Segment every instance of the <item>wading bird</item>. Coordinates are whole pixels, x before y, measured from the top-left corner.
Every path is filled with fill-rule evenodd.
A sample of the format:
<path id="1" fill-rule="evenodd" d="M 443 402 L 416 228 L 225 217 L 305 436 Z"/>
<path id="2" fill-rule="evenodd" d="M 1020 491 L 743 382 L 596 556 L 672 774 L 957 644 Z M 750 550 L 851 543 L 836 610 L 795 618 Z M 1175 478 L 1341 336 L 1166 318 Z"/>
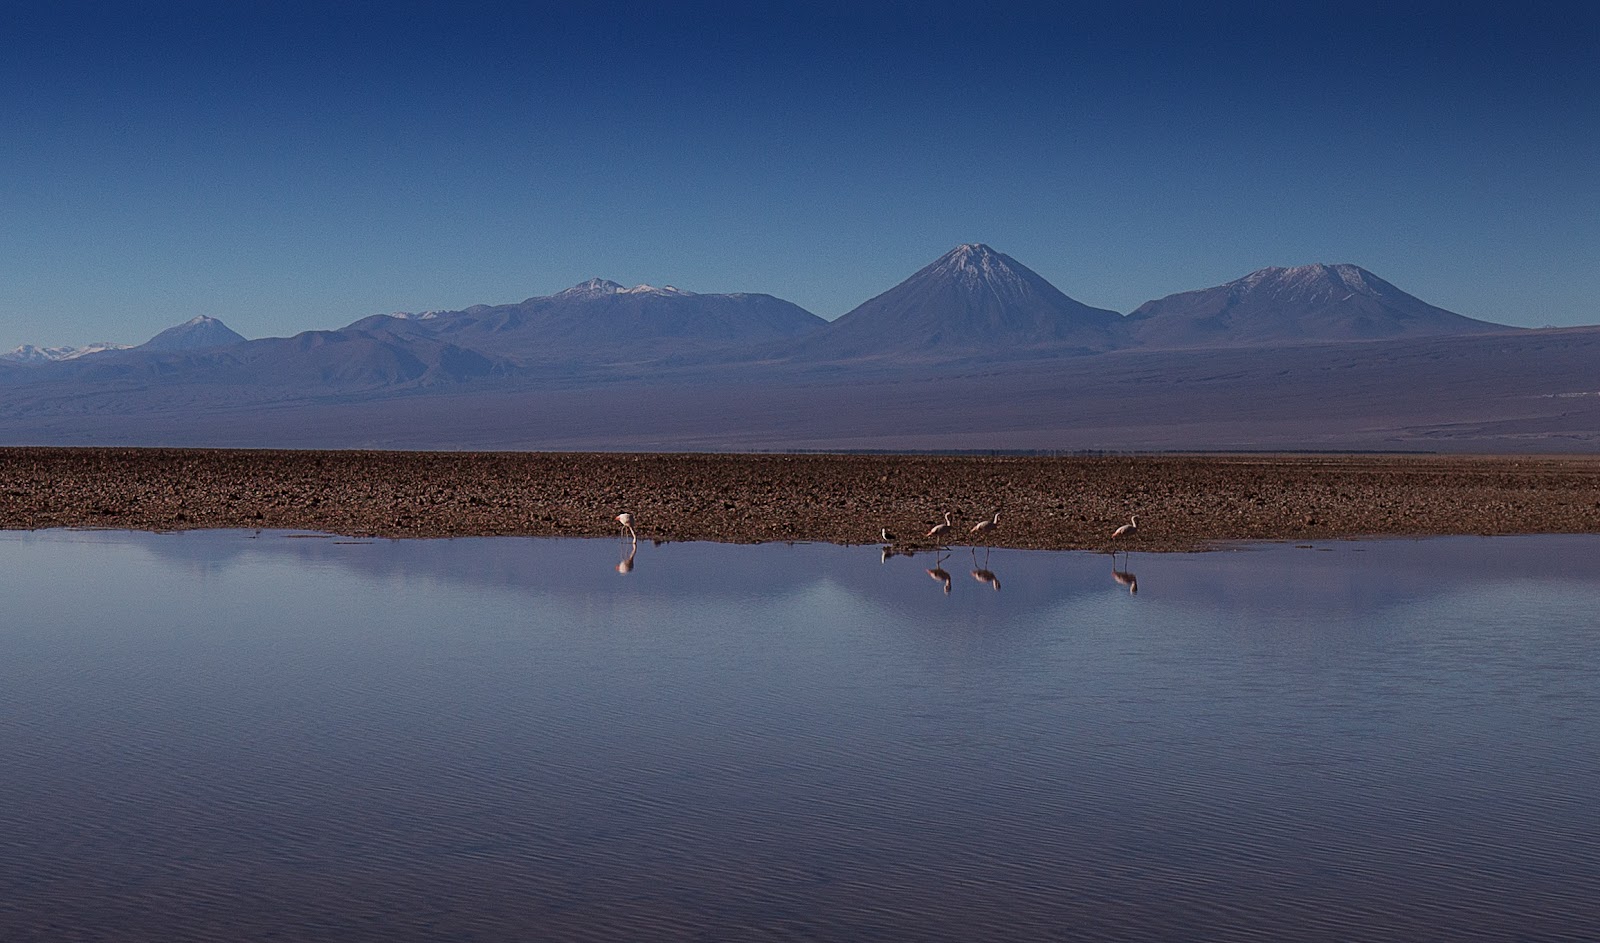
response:
<path id="1" fill-rule="evenodd" d="M 944 522 L 933 526 L 924 537 L 931 538 L 939 538 L 951 529 L 951 513 L 947 511 L 944 514 Z"/>
<path id="2" fill-rule="evenodd" d="M 1137 516 L 1133 514 L 1130 518 L 1130 523 L 1118 527 L 1112 534 L 1112 538 L 1130 537 L 1135 535 L 1137 531 Z"/>
<path id="3" fill-rule="evenodd" d="M 615 520 L 620 523 L 630 536 L 636 544 L 637 536 L 632 525 L 632 517 L 630 513 L 626 512 L 622 512 L 615 516 Z"/>
<path id="4" fill-rule="evenodd" d="M 992 520 L 985 520 L 975 523 L 970 529 L 970 534 L 986 534 L 997 526 L 999 518 L 999 512 L 995 512 Z"/>
<path id="5" fill-rule="evenodd" d="M 885 528 L 880 528 L 880 537 L 882 541 L 887 544 L 893 544 L 896 540 L 896 536 L 890 532 Z"/>

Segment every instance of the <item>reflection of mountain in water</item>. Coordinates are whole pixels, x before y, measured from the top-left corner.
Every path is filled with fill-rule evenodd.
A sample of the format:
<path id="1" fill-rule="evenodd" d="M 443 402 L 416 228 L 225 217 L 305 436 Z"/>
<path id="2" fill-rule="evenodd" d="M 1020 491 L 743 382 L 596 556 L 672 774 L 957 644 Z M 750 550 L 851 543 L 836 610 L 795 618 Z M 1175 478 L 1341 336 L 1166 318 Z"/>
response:
<path id="1" fill-rule="evenodd" d="M 998 550 L 973 571 L 1006 574 L 1006 593 L 952 592 L 950 600 L 925 590 L 928 576 L 940 581 L 945 557 L 897 556 L 881 562 L 878 548 L 811 544 L 781 545 L 667 544 L 637 550 L 638 570 L 626 581 L 616 581 L 619 552 L 617 541 L 516 538 L 350 541 L 268 532 L 253 540 L 248 532 L 222 531 L 179 534 L 96 533 L 95 541 L 132 543 L 193 573 L 215 573 L 250 559 L 267 557 L 338 569 L 375 580 L 432 581 L 488 591 L 567 597 L 623 593 L 674 600 L 731 598 L 757 593 L 780 597 L 798 596 L 823 584 L 846 591 L 873 605 L 886 602 L 909 609 L 957 604 L 1012 619 L 1024 619 L 1078 597 L 1101 597 L 1106 589 L 1104 557 L 1100 554 Z M 1410 541 L 1335 542 L 1307 549 L 1281 543 L 1197 554 L 1139 554 L 1138 572 L 1160 578 L 1158 599 L 1182 606 L 1239 613 L 1344 610 L 1373 613 L 1481 583 L 1510 580 L 1597 582 L 1600 576 L 1588 562 L 1600 551 L 1600 535 L 1553 535 L 1536 537 L 1450 538 Z M 1133 589 L 1131 563 L 1116 572 L 1118 583 Z"/>

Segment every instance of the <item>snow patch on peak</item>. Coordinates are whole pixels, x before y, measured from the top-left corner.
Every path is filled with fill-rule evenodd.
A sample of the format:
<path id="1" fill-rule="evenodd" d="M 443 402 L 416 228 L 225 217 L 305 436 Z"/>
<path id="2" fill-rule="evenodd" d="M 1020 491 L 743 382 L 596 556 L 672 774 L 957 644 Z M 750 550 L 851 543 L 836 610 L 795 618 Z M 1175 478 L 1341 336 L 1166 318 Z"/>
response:
<path id="1" fill-rule="evenodd" d="M 577 297 L 600 296 L 618 293 L 625 290 L 623 286 L 616 282 L 599 278 L 592 278 L 558 293 L 557 297 Z"/>
<path id="2" fill-rule="evenodd" d="M 92 354 L 108 351 L 128 349 L 129 345 L 102 342 L 81 346 L 66 345 L 53 347 L 40 347 L 30 344 L 24 344 L 0 356 L 0 360 L 22 363 L 40 363 L 73 360 Z"/>
<path id="3" fill-rule="evenodd" d="M 1300 301 L 1322 301 L 1335 300 L 1354 294 L 1376 297 L 1389 294 L 1386 284 L 1358 266 L 1344 263 L 1335 264 L 1315 263 L 1290 267 L 1268 267 L 1253 272 L 1233 284 L 1238 291 L 1266 294 L 1280 299 Z"/>
<path id="4" fill-rule="evenodd" d="M 933 264 L 928 271 L 932 276 L 958 279 L 970 286 L 986 285 L 993 286 L 1017 285 L 1024 281 L 1022 275 L 1011 265 L 1006 257 L 985 244 L 974 243 L 959 245 L 947 253 Z"/>
<path id="5" fill-rule="evenodd" d="M 620 293 L 637 295 L 642 294 L 669 296 L 687 296 L 695 294 L 669 285 L 657 287 L 646 284 L 641 284 L 631 288 L 620 289 Z"/>
<path id="6" fill-rule="evenodd" d="M 992 262 L 1000 262 L 1001 258 L 1000 254 L 986 244 L 978 243 L 958 245 L 946 254 L 941 261 L 967 266 L 974 266 L 981 267 Z"/>

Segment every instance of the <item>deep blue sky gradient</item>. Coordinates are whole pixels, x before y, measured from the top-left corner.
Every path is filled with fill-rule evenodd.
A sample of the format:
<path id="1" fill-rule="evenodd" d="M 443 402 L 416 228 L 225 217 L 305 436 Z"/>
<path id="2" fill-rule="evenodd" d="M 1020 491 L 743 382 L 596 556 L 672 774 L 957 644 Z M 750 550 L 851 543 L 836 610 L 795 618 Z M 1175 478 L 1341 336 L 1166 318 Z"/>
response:
<path id="1" fill-rule="evenodd" d="M 336 326 L 372 313 L 518 301 L 596 276 L 709 291 L 768 291 L 830 318 L 887 289 L 958 242 L 984 241 L 1017 258 L 1081 301 L 1126 312 L 1148 298 L 1219 283 L 1266 265 L 1352 261 L 1428 301 L 1467 315 L 1523 325 L 1600 323 L 1600 7 L 1589 3 L 1167 4 L 806 3 L 802 4 L 84 3 L 0 2 L 0 344 L 136 341 L 197 314 L 215 314 L 249 337 Z"/>

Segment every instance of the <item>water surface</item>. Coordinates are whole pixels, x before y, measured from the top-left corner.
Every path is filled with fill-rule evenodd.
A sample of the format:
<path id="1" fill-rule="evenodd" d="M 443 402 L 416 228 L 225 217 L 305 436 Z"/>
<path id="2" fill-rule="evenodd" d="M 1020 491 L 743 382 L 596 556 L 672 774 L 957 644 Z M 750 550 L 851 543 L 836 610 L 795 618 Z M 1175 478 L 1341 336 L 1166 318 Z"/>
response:
<path id="1" fill-rule="evenodd" d="M 617 542 L 510 539 L 375 542 L 270 533 L 0 533 L 7 602 L 0 645 L 0 940 L 438 940 L 575 939 L 1592 940 L 1600 938 L 1600 630 L 1600 537 L 1544 537 L 1279 545 L 1205 554 L 1131 556 L 995 551 L 887 558 L 875 547 L 640 545 L 630 566 Z"/>

